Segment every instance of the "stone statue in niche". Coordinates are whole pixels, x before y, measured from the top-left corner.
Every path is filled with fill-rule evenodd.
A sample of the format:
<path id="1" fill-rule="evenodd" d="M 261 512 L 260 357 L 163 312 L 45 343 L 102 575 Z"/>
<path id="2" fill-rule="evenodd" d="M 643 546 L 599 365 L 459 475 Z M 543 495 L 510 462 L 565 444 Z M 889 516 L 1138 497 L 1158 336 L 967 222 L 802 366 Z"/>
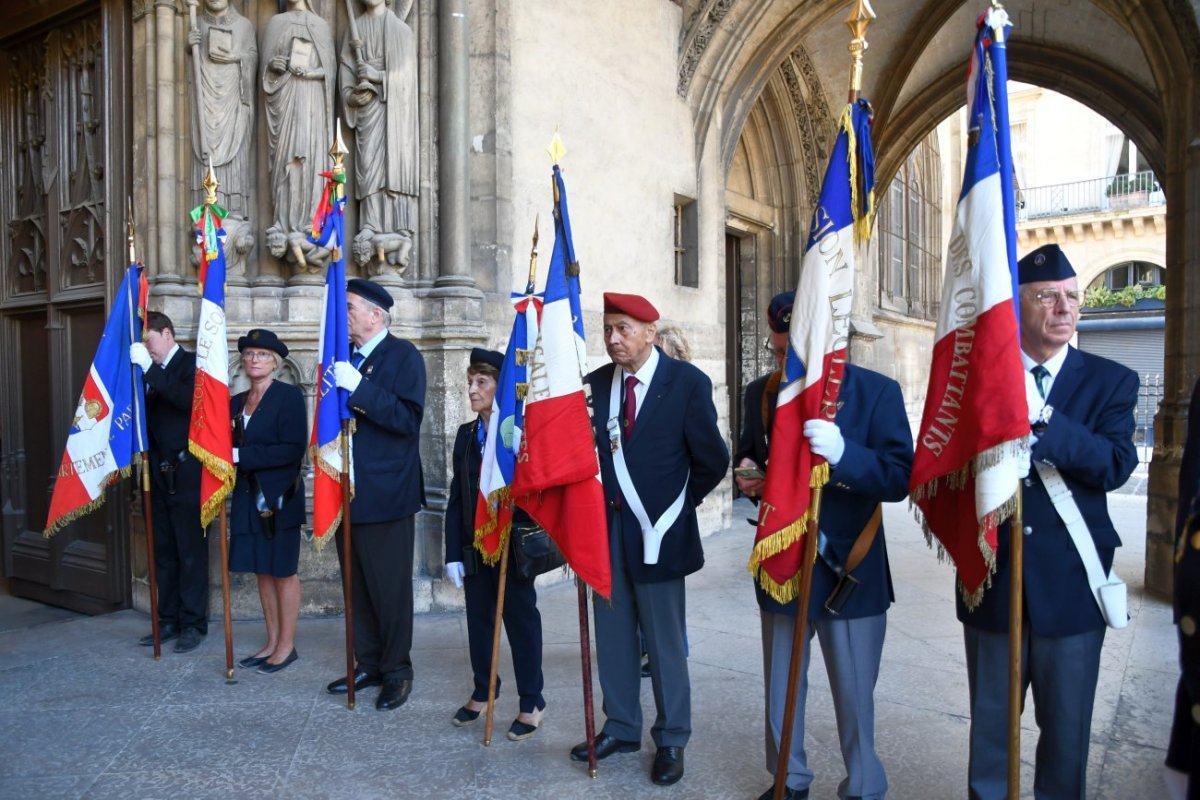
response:
<path id="1" fill-rule="evenodd" d="M 356 131 L 354 168 L 351 188 L 359 203 L 359 231 L 351 247 L 355 262 L 377 276 L 390 269 L 397 274 L 403 273 L 413 250 L 418 208 L 419 186 L 418 156 L 419 148 L 417 65 L 417 40 L 411 27 L 404 21 L 412 7 L 412 0 L 397 0 L 397 15 L 381 0 L 362 0 L 362 13 L 349 16 L 350 27 L 340 52 L 340 88 L 348 125 Z"/>
<path id="2" fill-rule="evenodd" d="M 192 183 L 197 199 L 203 196 L 202 182 L 210 161 L 219 184 L 218 201 L 230 213 L 222 223 L 227 235 L 225 249 L 228 275 L 244 276 L 246 255 L 253 247 L 256 238 L 249 220 L 250 190 L 254 173 L 252 160 L 255 86 L 258 53 L 254 27 L 228 0 L 203 0 L 203 14 L 196 15 L 196 0 L 187 0 L 191 21 L 188 34 L 189 78 L 192 84 L 192 142 L 193 152 Z M 199 262 L 193 247 L 193 265 Z"/>
<path id="3" fill-rule="evenodd" d="M 263 45 L 262 84 L 265 96 L 269 154 L 269 168 L 274 217 L 265 233 L 268 249 L 275 257 L 285 259 L 303 272 L 320 272 L 329 261 L 329 251 L 308 241 L 314 212 L 318 206 L 325 181 L 318 174 L 329 169 L 328 153 L 333 138 L 333 102 L 336 59 L 333 38 L 327 23 L 313 11 L 313 0 L 287 0 L 287 10 L 272 17 L 266 29 Z"/>

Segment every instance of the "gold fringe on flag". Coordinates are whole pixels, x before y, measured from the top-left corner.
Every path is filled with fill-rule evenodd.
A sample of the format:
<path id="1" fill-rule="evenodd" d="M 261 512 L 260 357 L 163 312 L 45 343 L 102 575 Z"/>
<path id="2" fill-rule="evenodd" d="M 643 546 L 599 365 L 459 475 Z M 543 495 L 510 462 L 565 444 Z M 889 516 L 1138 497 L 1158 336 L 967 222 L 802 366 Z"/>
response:
<path id="1" fill-rule="evenodd" d="M 785 581 L 777 583 L 762 567 L 763 562 L 799 544 L 806 532 L 817 527 L 817 521 L 813 518 L 811 506 L 801 517 L 784 528 L 756 542 L 753 548 L 748 566 L 748 570 L 758 581 L 763 590 L 777 602 L 781 604 L 787 604 L 797 597 L 800 584 L 800 571 Z M 827 462 L 819 465 L 812 470 L 810 478 L 810 488 L 822 487 L 828 483 L 830 470 Z M 810 565 L 802 565 L 803 569 Z"/>
<path id="2" fill-rule="evenodd" d="M 105 502 L 108 489 L 121 480 L 130 477 L 134 467 L 142 464 L 142 458 L 140 454 L 135 454 L 132 458 L 131 464 L 116 471 L 107 478 L 101 491 L 97 497 L 86 504 L 70 511 L 58 518 L 43 531 L 43 537 L 49 539 L 72 522 L 100 508 Z"/>
<path id="3" fill-rule="evenodd" d="M 501 527 L 499 531 L 499 543 L 495 551 L 490 554 L 484 547 L 483 540 L 497 532 L 498 523 L 498 510 L 503 505 L 511 505 L 511 491 L 510 486 L 505 486 L 488 494 L 487 505 L 490 517 L 482 523 L 477 522 L 473 544 L 487 566 L 495 566 L 499 561 L 501 553 L 507 545 L 511 530 L 511 516 L 508 523 Z"/>
<path id="4" fill-rule="evenodd" d="M 858 200 L 859 189 L 858 170 L 858 154 L 857 139 L 853 124 L 853 105 L 849 104 L 844 107 L 838 123 L 838 130 L 846 133 L 848 141 L 848 150 L 847 154 L 849 173 L 851 210 L 854 223 L 854 231 L 856 243 L 861 243 L 869 240 L 872 216 L 875 208 L 875 198 L 873 187 L 867 191 L 865 211 L 860 211 Z"/>
<path id="5" fill-rule="evenodd" d="M 224 502 L 232 490 L 234 484 L 235 470 L 231 464 L 211 453 L 193 441 L 189 441 L 188 450 L 207 470 L 221 481 L 221 487 L 210 496 L 203 504 L 201 510 L 201 524 L 204 529 L 216 518 Z"/>

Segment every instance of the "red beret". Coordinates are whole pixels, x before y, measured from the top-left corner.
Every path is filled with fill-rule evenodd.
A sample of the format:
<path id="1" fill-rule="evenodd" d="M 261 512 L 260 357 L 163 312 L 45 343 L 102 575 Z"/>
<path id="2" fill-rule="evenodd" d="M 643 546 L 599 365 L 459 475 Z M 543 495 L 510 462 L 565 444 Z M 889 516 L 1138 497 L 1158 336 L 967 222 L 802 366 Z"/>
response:
<path id="1" fill-rule="evenodd" d="M 657 321 L 660 317 L 659 313 L 651 303 L 640 295 L 607 292 L 603 294 L 605 314 L 625 314 L 636 320 L 648 323 Z"/>

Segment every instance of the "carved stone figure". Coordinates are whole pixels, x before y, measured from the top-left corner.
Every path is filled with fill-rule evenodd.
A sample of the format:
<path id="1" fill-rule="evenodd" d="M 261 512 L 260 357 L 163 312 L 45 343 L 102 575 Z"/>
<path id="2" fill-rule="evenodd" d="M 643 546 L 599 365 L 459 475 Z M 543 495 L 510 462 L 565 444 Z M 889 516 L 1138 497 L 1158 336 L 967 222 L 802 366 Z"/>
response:
<path id="1" fill-rule="evenodd" d="M 245 256 L 254 245 L 254 236 L 249 221 L 250 189 L 253 179 L 253 136 L 255 85 L 258 52 L 254 26 L 226 0 L 203 0 L 203 10 L 188 34 L 189 76 L 192 82 L 192 129 L 193 159 L 192 180 L 197 198 L 201 196 L 203 179 L 210 159 L 219 184 L 218 202 L 230 212 L 225 221 L 227 269 L 232 276 L 245 272 Z M 196 0 L 189 0 L 188 5 L 194 8 Z"/>
<path id="2" fill-rule="evenodd" d="M 262 83 L 265 96 L 269 152 L 269 168 L 274 213 L 273 222 L 265 231 L 269 252 L 309 271 L 318 272 L 327 264 L 330 253 L 306 240 L 325 183 L 318 173 L 329 168 L 327 153 L 333 136 L 333 101 L 336 60 L 333 38 L 327 23 L 313 11 L 312 0 L 288 0 L 288 10 L 271 18 L 266 29 L 263 45 Z"/>
<path id="3" fill-rule="evenodd" d="M 388 266 L 401 273 L 409 261 L 417 219 L 419 188 L 418 156 L 419 146 L 417 72 L 417 40 L 411 27 L 404 22 L 413 2 L 398 0 L 399 16 L 386 6 L 385 0 L 362 0 L 363 12 L 355 17 L 341 50 L 340 88 L 349 127 L 357 130 L 352 191 L 359 202 L 359 232 L 352 249 L 356 262 L 378 275 Z"/>

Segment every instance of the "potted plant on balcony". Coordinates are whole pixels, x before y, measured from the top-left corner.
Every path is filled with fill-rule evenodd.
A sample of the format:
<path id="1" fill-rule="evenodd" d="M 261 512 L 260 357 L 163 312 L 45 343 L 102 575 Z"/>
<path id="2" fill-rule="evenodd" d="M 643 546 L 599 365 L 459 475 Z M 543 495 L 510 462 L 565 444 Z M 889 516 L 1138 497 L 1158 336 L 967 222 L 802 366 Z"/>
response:
<path id="1" fill-rule="evenodd" d="M 1138 208 L 1146 206 L 1149 192 L 1157 188 L 1157 182 L 1152 172 L 1148 171 L 1144 171 L 1132 174 L 1121 174 L 1114 176 L 1110 184 L 1106 187 L 1105 194 L 1109 201 L 1109 207 L 1115 209 Z"/>

